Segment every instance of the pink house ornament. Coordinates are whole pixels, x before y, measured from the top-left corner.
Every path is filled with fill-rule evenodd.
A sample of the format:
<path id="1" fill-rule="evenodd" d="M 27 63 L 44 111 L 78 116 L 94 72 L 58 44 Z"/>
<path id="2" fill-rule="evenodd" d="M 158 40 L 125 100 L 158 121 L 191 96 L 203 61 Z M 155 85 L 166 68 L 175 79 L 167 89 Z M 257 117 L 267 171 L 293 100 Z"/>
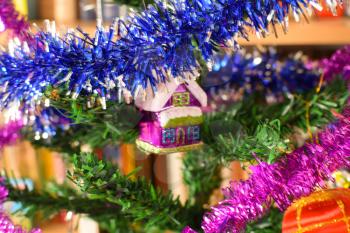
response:
<path id="1" fill-rule="evenodd" d="M 194 79 L 184 79 L 170 78 L 169 82 L 160 84 L 156 93 L 154 93 L 150 85 L 143 94 L 136 95 L 135 104 L 141 111 L 144 116 L 139 124 L 140 132 L 138 139 L 136 141 L 138 148 L 147 153 L 166 154 L 176 152 L 192 150 L 202 146 L 201 135 L 201 125 L 203 118 L 202 108 L 207 106 L 207 95 Z"/>

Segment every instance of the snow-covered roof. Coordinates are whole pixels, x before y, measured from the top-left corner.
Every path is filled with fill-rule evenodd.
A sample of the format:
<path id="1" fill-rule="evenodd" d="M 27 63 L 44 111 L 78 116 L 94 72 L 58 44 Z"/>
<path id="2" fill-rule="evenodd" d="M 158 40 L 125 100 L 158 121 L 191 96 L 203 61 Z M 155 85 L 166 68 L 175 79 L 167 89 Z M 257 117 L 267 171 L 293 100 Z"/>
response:
<path id="1" fill-rule="evenodd" d="M 165 110 L 159 113 L 159 121 L 161 126 L 164 127 L 167 125 L 170 120 L 178 118 L 195 117 L 200 117 L 202 116 L 202 112 L 200 108 L 198 107 L 174 107 Z"/>
<path id="2" fill-rule="evenodd" d="M 185 78 L 170 78 L 169 82 L 158 84 L 158 90 L 154 93 L 150 84 L 144 91 L 139 93 L 135 98 L 135 105 L 139 108 L 146 111 L 156 112 L 161 111 L 176 90 L 179 85 L 184 84 L 194 97 L 198 100 L 202 107 L 207 107 L 207 96 L 203 89 L 202 89 L 194 79 L 190 79 L 189 77 Z"/>

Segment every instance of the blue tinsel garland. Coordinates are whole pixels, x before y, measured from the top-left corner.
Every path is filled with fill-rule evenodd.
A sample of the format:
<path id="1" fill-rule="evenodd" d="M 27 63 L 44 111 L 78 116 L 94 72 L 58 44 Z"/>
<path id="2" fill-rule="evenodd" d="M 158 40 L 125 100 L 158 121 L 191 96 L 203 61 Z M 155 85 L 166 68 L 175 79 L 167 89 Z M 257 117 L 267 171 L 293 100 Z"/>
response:
<path id="1" fill-rule="evenodd" d="M 122 95 L 115 90 L 127 92 L 135 95 L 141 90 L 149 85 L 156 91 L 158 82 L 164 82 L 170 77 L 180 76 L 185 72 L 200 68 L 195 55 L 197 49 L 206 62 L 210 62 L 215 50 L 219 47 L 236 47 L 236 37 L 248 38 L 247 31 L 252 29 L 258 34 L 262 36 L 268 32 L 268 25 L 280 24 L 285 30 L 288 23 L 288 15 L 292 12 L 297 20 L 300 15 L 304 15 L 304 7 L 319 7 L 317 0 L 176 0 L 169 0 L 166 4 L 158 0 L 155 5 L 151 5 L 143 12 L 130 14 L 126 20 L 117 20 L 107 32 L 101 27 L 97 28 L 95 38 L 91 38 L 81 30 L 79 36 L 75 33 L 68 33 L 60 38 L 52 29 L 45 32 L 41 31 L 35 35 L 35 43 L 30 46 L 17 46 L 9 53 L 3 52 L 0 56 L 0 108 L 6 108 L 11 102 L 22 102 L 28 107 L 33 107 L 44 91 L 49 86 L 64 86 L 75 99 L 79 94 L 98 95 L 103 107 L 106 99 Z"/>
<path id="2" fill-rule="evenodd" d="M 221 96 L 224 100 L 233 101 L 227 98 L 239 92 L 240 95 L 249 95 L 255 92 L 262 92 L 264 95 L 278 98 L 286 94 L 302 93 L 307 92 L 316 87 L 320 80 L 321 72 L 315 67 L 308 65 L 308 59 L 305 59 L 301 52 L 290 54 L 287 58 L 282 60 L 274 48 L 270 48 L 263 51 L 256 50 L 252 53 L 248 53 L 244 51 L 239 51 L 231 55 L 222 55 L 213 57 L 214 62 L 212 71 L 207 75 L 201 79 L 201 84 L 210 96 L 215 100 Z"/>
<path id="3" fill-rule="evenodd" d="M 52 107 L 49 107 L 39 110 L 38 109 L 32 118 L 33 120 L 27 124 L 31 126 L 31 130 L 34 134 L 34 138 L 35 140 L 44 139 L 49 139 L 55 136 L 58 130 L 62 130 L 63 131 L 68 130 L 71 126 L 72 123 L 70 119 L 65 116 L 64 113 Z"/>

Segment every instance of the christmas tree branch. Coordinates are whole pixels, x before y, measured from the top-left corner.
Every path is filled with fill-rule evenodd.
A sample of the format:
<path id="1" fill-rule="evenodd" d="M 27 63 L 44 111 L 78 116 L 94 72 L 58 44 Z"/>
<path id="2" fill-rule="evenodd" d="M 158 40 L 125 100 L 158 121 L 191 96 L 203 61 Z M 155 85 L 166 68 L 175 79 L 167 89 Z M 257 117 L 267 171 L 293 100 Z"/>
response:
<path id="1" fill-rule="evenodd" d="M 289 140 L 281 138 L 279 121 L 276 120 L 271 122 L 263 124 L 257 126 L 256 132 L 252 135 L 243 135 L 240 128 L 236 128 L 236 133 L 225 137 L 222 135 L 219 136 L 219 143 L 215 145 L 222 148 L 213 147 L 206 145 L 202 150 L 192 151 L 188 153 L 184 158 L 183 172 L 184 178 L 184 182 L 188 185 L 190 200 L 195 203 L 194 205 L 200 205 L 201 206 L 207 203 L 213 190 L 219 187 L 221 180 L 219 176 L 221 167 L 226 165 L 232 161 L 232 153 L 244 156 L 242 159 L 246 158 L 246 153 L 256 153 L 258 156 L 263 155 L 262 159 L 272 161 L 280 156 L 290 150 Z M 226 140 L 231 140 L 226 144 Z"/>
<path id="2" fill-rule="evenodd" d="M 25 208 L 22 210 L 28 215 L 32 215 L 39 211 L 43 213 L 43 216 L 49 217 L 54 215 L 63 210 L 72 211 L 78 213 L 90 214 L 96 217 L 123 217 L 120 213 L 120 207 L 116 205 L 109 205 L 102 201 L 90 199 L 66 185 L 49 184 L 50 187 L 46 187 L 44 191 L 31 190 L 26 186 L 23 190 L 7 181 L 6 185 L 9 191 L 9 199 L 12 201 L 21 202 Z"/>
<path id="3" fill-rule="evenodd" d="M 166 194 L 162 194 L 160 190 L 156 188 L 142 178 L 133 180 L 129 178 L 134 174 L 132 173 L 126 176 L 122 175 L 119 171 L 109 163 L 104 161 L 100 161 L 94 156 L 89 154 L 73 155 L 72 162 L 75 170 L 67 175 L 79 188 L 83 192 L 91 199 L 98 200 L 107 200 L 108 203 L 112 203 L 121 207 L 122 214 L 133 221 L 140 221 L 145 229 L 148 229 L 156 224 L 159 229 L 168 229 L 179 230 L 192 218 L 188 214 L 192 212 L 186 206 L 182 206 L 178 198 L 174 198 L 171 193 Z"/>
<path id="4" fill-rule="evenodd" d="M 149 0 L 113 0 L 114 2 L 132 7 L 136 7 L 140 8 L 141 7 L 145 7 L 149 4 L 151 4 L 155 1 Z"/>
<path id="5" fill-rule="evenodd" d="M 266 216 L 259 220 L 251 223 L 247 225 L 246 232 L 255 233 L 274 233 L 281 232 L 282 230 L 282 225 L 283 213 L 279 210 L 276 208 L 271 208 L 269 212 Z"/>
<path id="6" fill-rule="evenodd" d="M 256 104 L 258 96 L 252 96 L 242 102 L 231 106 L 223 111 L 214 113 L 207 116 L 203 129 L 204 135 L 203 137 L 207 145 L 201 150 L 188 152 L 184 159 L 183 171 L 184 177 L 184 181 L 189 187 L 190 200 L 196 204 L 202 205 L 207 203 L 213 189 L 219 187 L 220 182 L 219 171 L 221 167 L 234 160 L 249 161 L 255 160 L 255 156 L 264 161 L 273 162 L 279 157 L 284 155 L 296 147 L 294 140 L 291 138 L 297 129 L 301 129 L 303 132 L 307 132 L 306 113 L 309 112 L 309 126 L 313 131 L 323 127 L 334 119 L 332 111 L 341 112 L 344 107 L 349 94 L 343 80 L 338 79 L 328 85 L 320 92 L 315 90 L 304 96 L 297 96 L 292 99 L 286 99 L 284 102 L 271 105 Z M 305 107 L 305 103 L 309 103 L 307 110 Z"/>
<path id="7" fill-rule="evenodd" d="M 304 96 L 295 96 L 280 103 L 270 105 L 262 104 L 255 104 L 258 96 L 254 95 L 240 103 L 231 106 L 223 111 L 207 115 L 203 128 L 204 140 L 207 145 L 200 151 L 195 151 L 188 153 L 184 160 L 184 179 L 190 190 L 190 202 L 183 205 L 170 194 L 163 194 L 142 178 L 134 180 L 130 178 L 132 174 L 126 176 L 122 175 L 119 170 L 107 162 L 98 160 L 94 155 L 88 154 L 75 155 L 70 158 L 73 165 L 73 171 L 68 176 L 80 190 L 76 192 L 71 191 L 64 193 L 62 186 L 53 193 L 14 189 L 10 187 L 10 199 L 22 202 L 32 212 L 39 209 L 47 211 L 47 216 L 56 212 L 61 209 L 71 210 L 77 213 L 86 213 L 106 226 L 112 221 L 115 226 L 125 223 L 124 229 L 137 225 L 143 229 L 150 229 L 155 225 L 160 229 L 179 230 L 189 223 L 193 226 L 199 226 L 204 204 L 208 203 L 208 199 L 212 190 L 219 186 L 220 181 L 219 172 L 220 168 L 229 162 L 235 160 L 253 160 L 255 156 L 270 162 L 283 155 L 295 146 L 288 140 L 296 127 L 306 131 L 310 129 L 314 130 L 323 126 L 333 120 L 332 110 L 341 112 L 348 96 L 344 80 L 336 80 L 323 88 L 321 92 L 314 91 Z M 77 130 L 72 131 L 72 138 L 66 138 L 70 141 L 77 140 L 83 142 L 87 135 L 99 134 L 100 129 L 96 126 L 107 127 L 114 125 L 115 129 L 107 131 L 107 137 L 114 137 L 109 133 L 115 133 L 115 138 L 121 139 L 120 135 L 125 131 L 136 132 L 136 125 L 128 123 L 129 115 L 122 114 L 124 107 L 131 107 L 121 104 L 111 104 L 106 112 L 93 108 L 87 111 L 80 109 L 82 105 L 78 102 L 66 108 L 58 107 L 63 109 L 79 123 Z M 100 140 L 105 142 L 105 139 L 98 139 L 93 145 Z M 132 107 L 129 111 L 137 111 Z"/>
<path id="8" fill-rule="evenodd" d="M 187 222 L 198 226 L 203 212 L 203 206 L 207 203 L 213 189 L 219 187 L 220 182 L 219 171 L 221 167 L 234 160 L 251 161 L 256 156 L 263 160 L 271 162 L 283 155 L 294 147 L 293 140 L 289 140 L 296 127 L 306 132 L 308 129 L 315 130 L 322 127 L 333 120 L 332 110 L 340 112 L 345 104 L 348 94 L 344 80 L 336 80 L 323 88 L 321 92 L 314 91 L 305 95 L 286 98 L 283 102 L 270 105 L 262 104 L 254 104 L 259 97 L 258 95 L 253 95 L 239 103 L 233 105 L 222 111 L 209 114 L 205 117 L 205 122 L 203 126 L 203 139 L 207 145 L 200 151 L 194 151 L 187 154 L 184 160 L 184 182 L 189 186 L 190 202 L 183 206 L 170 194 L 164 195 L 143 179 L 131 180 L 128 176 L 124 176 L 110 164 L 103 161 L 98 161 L 94 156 L 82 154 L 71 157 L 74 169 L 69 177 L 80 189 L 87 200 L 100 201 L 107 200 L 106 203 L 120 207 L 120 213 L 124 222 L 139 224 L 148 229 L 156 223 L 160 229 L 180 230 Z M 60 138 L 67 141 L 78 140 L 82 143 L 89 136 L 104 131 L 96 126 L 105 128 L 112 124 L 116 129 L 107 131 L 107 136 L 121 140 L 120 133 L 127 131 L 136 132 L 136 125 L 129 120 L 131 114 L 125 114 L 123 107 L 130 107 L 130 111 L 137 111 L 133 107 L 115 103 L 108 106 L 107 112 L 94 108 L 86 111 L 81 109 L 81 105 L 77 101 L 74 105 L 56 106 L 63 109 L 79 123 L 77 130 L 73 130 L 71 138 Z M 93 145 L 106 140 L 97 138 Z M 99 218 L 92 213 L 92 218 Z M 118 223 L 115 217 L 110 217 L 114 220 Z M 108 135 L 115 133 L 115 137 Z M 100 204 L 104 210 L 105 205 Z M 89 213 L 88 210 L 80 211 Z"/>
<path id="9" fill-rule="evenodd" d="M 112 219 L 119 225 L 124 222 L 129 223 L 125 228 L 131 228 L 131 225 L 139 225 L 143 230 L 148 230 L 156 225 L 158 229 L 163 230 L 168 229 L 175 230 L 179 230 L 189 223 L 193 223 L 194 218 L 198 220 L 198 227 L 204 210 L 190 207 L 186 204 L 183 207 L 178 198 L 174 198 L 171 193 L 164 194 L 158 189 L 157 189 L 143 178 L 131 179 L 132 175 L 138 170 L 125 176 L 121 174 L 119 170 L 110 163 L 105 161 L 99 160 L 93 154 L 79 154 L 71 157 L 73 167 L 73 171 L 68 173 L 68 177 L 78 187 L 79 193 L 70 187 L 59 186 L 50 192 L 25 189 L 21 190 L 14 186 L 7 179 L 7 186 L 10 191 L 9 199 L 15 201 L 21 202 L 24 206 L 28 215 L 33 214 L 39 210 L 45 213 L 45 216 L 50 216 L 63 209 L 69 210 L 76 213 L 87 214 L 98 221 L 104 221 Z"/>
<path id="10" fill-rule="evenodd" d="M 89 199 L 86 195 L 78 192 L 68 185 L 60 185 L 52 183 L 47 184 L 44 190 L 31 190 L 27 187 L 21 189 L 12 183 L 8 182 L 6 184 L 9 191 L 9 200 L 22 203 L 23 207 L 20 213 L 31 217 L 40 212 L 44 219 L 50 218 L 61 212 L 62 210 L 71 211 L 75 213 L 88 215 L 100 223 L 102 228 L 109 229 L 113 226 L 121 232 L 129 232 L 132 227 L 130 220 L 126 218 L 121 212 L 120 206 L 100 200 Z M 104 225 L 108 220 L 113 221 L 113 225 Z M 111 232 L 116 232 L 112 230 Z"/>
<path id="11" fill-rule="evenodd" d="M 223 161 L 241 160 L 242 161 L 250 161 L 255 159 L 255 155 L 265 161 L 272 162 L 279 157 L 279 155 L 284 154 L 295 146 L 290 138 L 297 129 L 307 132 L 311 130 L 310 134 L 323 127 L 327 124 L 334 120 L 333 112 L 341 112 L 345 105 L 349 95 L 345 81 L 340 79 L 337 79 L 330 83 L 320 92 L 316 90 L 310 92 L 304 95 L 297 95 L 287 98 L 283 102 L 269 105 L 263 104 L 257 104 L 259 96 L 254 95 L 247 99 L 220 112 L 216 112 L 207 116 L 203 129 L 203 138 L 206 144 L 214 150 L 216 156 L 222 157 Z"/>
<path id="12" fill-rule="evenodd" d="M 58 109 L 62 116 L 71 120 L 70 128 L 67 130 L 57 130 L 56 135 L 49 139 L 45 139 L 35 140 L 33 129 L 28 127 L 23 133 L 26 139 L 30 141 L 35 145 L 39 147 L 41 146 L 48 147 L 52 149 L 70 154 L 79 153 L 81 145 L 88 145 L 92 148 L 101 147 L 108 144 L 113 144 L 123 142 L 134 142 L 138 134 L 137 126 L 141 116 L 138 110 L 132 105 L 109 101 L 107 110 L 102 110 L 100 105 L 95 103 L 99 101 L 90 97 L 89 100 L 81 96 L 74 100 L 65 96 L 65 91 L 49 88 L 45 94 L 50 101 L 52 107 Z M 90 108 L 86 106 L 86 102 L 90 102 L 92 106 Z"/>
<path id="13" fill-rule="evenodd" d="M 253 94 L 245 99 L 226 108 L 221 111 L 207 114 L 203 126 L 203 140 L 218 153 L 224 154 L 232 159 L 245 160 L 250 160 L 254 159 L 251 153 L 246 154 L 236 150 L 236 140 L 251 136 L 251 145 L 259 125 L 277 119 L 282 127 L 276 131 L 277 135 L 270 135 L 269 142 L 261 141 L 269 147 L 275 138 L 283 138 L 277 134 L 283 133 L 284 135 L 292 133 L 297 128 L 311 132 L 322 127 L 333 119 L 331 108 L 340 112 L 346 101 L 348 94 L 344 80 L 337 79 L 323 88 L 321 92 L 316 89 L 304 95 L 286 95 L 285 100 L 275 104 L 267 104 L 261 101 L 261 96 L 257 93 Z M 25 134 L 30 141 L 39 146 L 46 146 L 70 153 L 77 153 L 82 144 L 88 144 L 93 148 L 121 142 L 133 142 L 138 134 L 137 126 L 142 116 L 135 106 L 111 101 L 107 102 L 107 110 L 102 110 L 100 105 L 93 105 L 99 99 L 87 99 L 81 96 L 75 100 L 65 97 L 63 89 L 59 94 L 57 90 L 47 89 L 46 97 L 51 99 L 51 105 L 59 110 L 72 121 L 71 129 L 57 132 L 58 135 L 50 140 L 34 140 L 33 132 L 29 129 Z M 273 161 L 274 155 L 267 155 L 262 159 Z M 85 102 L 90 102 L 94 107 L 88 108 Z M 277 125 L 269 127 L 276 128 Z"/>

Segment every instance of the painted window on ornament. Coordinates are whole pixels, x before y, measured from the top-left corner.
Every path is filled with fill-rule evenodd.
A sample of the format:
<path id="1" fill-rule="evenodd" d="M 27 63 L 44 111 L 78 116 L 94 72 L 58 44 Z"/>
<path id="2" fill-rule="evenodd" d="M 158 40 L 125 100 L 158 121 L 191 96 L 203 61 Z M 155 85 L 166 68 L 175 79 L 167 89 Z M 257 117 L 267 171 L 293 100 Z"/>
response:
<path id="1" fill-rule="evenodd" d="M 198 126 L 189 126 L 188 129 L 188 139 L 194 141 L 199 141 L 200 139 L 200 127 Z"/>
<path id="2" fill-rule="evenodd" d="M 166 129 L 162 129 L 162 143 L 163 145 L 167 145 L 175 143 L 176 136 L 176 132 L 174 128 L 168 128 Z"/>
<path id="3" fill-rule="evenodd" d="M 180 127 L 181 128 L 177 128 L 177 132 L 176 141 L 177 144 L 182 145 L 186 143 L 186 133 L 185 129 Z"/>
<path id="4" fill-rule="evenodd" d="M 174 93 L 173 96 L 173 105 L 176 106 L 188 106 L 190 103 L 190 93 L 188 92 L 180 92 L 178 93 Z"/>

